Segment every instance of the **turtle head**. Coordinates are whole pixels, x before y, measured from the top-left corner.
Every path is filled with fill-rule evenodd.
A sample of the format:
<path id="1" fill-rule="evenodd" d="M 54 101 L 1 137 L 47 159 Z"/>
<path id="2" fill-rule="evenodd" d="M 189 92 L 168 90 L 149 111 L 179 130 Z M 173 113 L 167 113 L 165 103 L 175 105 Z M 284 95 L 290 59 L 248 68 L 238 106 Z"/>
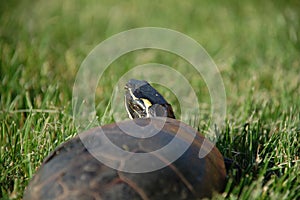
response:
<path id="1" fill-rule="evenodd" d="M 151 86 L 148 82 L 132 79 L 127 82 L 125 86 L 125 106 L 128 114 L 131 119 L 135 118 L 158 117 L 164 117 L 175 118 L 173 110 L 170 104 L 164 99 L 162 95 Z"/>

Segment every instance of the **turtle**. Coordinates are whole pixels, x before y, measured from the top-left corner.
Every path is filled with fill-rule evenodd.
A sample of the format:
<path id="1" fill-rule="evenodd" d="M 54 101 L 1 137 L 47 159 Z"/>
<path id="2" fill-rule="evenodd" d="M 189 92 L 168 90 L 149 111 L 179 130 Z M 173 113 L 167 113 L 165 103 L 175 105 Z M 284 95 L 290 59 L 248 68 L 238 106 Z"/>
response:
<path id="1" fill-rule="evenodd" d="M 115 200 L 132 200 L 139 199 L 144 200 L 169 199 L 173 200 L 211 198 L 214 193 L 224 191 L 226 183 L 226 169 L 223 156 L 214 144 L 209 141 L 192 127 L 176 119 L 172 107 L 159 92 L 152 87 L 147 81 L 131 79 L 125 85 L 125 107 L 130 119 L 93 128 L 83 132 L 58 146 L 43 162 L 27 186 L 24 193 L 24 200 L 50 199 Z M 115 145 L 124 151 L 134 153 L 126 157 L 116 158 L 108 153 L 106 148 L 101 148 L 104 143 L 99 139 L 94 139 L 99 133 L 103 134 Z M 173 141 L 177 141 L 179 145 L 171 147 L 172 151 L 181 150 L 181 144 L 188 144 L 186 149 L 182 149 L 182 154 L 173 160 L 169 160 L 165 157 L 155 153 Z M 128 170 L 135 167 L 142 166 L 146 168 L 151 168 L 152 164 L 134 158 L 138 154 L 148 155 L 151 159 L 160 161 L 163 165 L 154 170 L 136 172 Z M 146 127 L 148 132 L 154 130 L 155 134 L 148 137 L 136 137 L 126 133 L 138 133 Z M 109 160 L 114 160 L 114 164 L 100 161 L 93 153 L 101 153 Z M 199 148 L 206 152 L 206 156 L 199 158 Z M 90 141 L 94 144 L 87 148 L 86 141 Z M 125 132 L 122 127 L 128 128 Z"/>

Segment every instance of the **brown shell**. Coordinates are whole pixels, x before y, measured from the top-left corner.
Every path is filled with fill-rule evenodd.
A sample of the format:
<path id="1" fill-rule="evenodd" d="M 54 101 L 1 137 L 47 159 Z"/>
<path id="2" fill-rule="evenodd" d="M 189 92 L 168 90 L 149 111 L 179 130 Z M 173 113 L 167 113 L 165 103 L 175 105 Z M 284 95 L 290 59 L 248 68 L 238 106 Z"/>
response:
<path id="1" fill-rule="evenodd" d="M 150 199 L 198 199 L 204 197 L 211 197 L 213 191 L 221 192 L 224 189 L 226 172 L 222 155 L 220 154 L 219 150 L 198 133 L 192 143 L 179 159 L 163 168 L 152 172 L 140 173 L 129 173 L 113 169 L 103 164 L 89 153 L 82 141 L 90 139 L 94 141 L 94 136 L 101 131 L 116 145 L 129 151 L 134 152 L 152 152 L 166 145 L 173 139 L 188 140 L 195 130 L 183 123 L 173 119 L 167 119 L 161 130 L 156 126 L 164 122 L 160 119 L 153 119 L 152 128 L 160 132 L 150 138 L 141 139 L 124 134 L 117 123 L 95 128 L 85 132 L 61 145 L 47 157 L 29 184 L 24 195 L 24 200 L 51 199 L 79 199 L 86 200 L 91 199 L 98 200 L 119 199 L 126 200 L 141 199 L 145 200 Z M 149 119 L 134 119 L 135 123 L 141 126 L 145 126 L 149 124 Z M 208 154 L 201 160 L 198 156 L 200 148 L 204 149 Z M 96 149 L 101 146 L 101 141 L 97 141 L 92 148 Z M 130 160 L 130 165 L 139 165 L 139 160 Z M 127 163 L 125 158 L 125 163 L 116 166 L 118 170 Z M 131 122 L 125 121 L 120 123 L 125 126 Z M 179 139 L 176 134 L 178 130 L 182 136 Z M 164 158 L 159 157 L 159 159 L 165 162 Z"/>

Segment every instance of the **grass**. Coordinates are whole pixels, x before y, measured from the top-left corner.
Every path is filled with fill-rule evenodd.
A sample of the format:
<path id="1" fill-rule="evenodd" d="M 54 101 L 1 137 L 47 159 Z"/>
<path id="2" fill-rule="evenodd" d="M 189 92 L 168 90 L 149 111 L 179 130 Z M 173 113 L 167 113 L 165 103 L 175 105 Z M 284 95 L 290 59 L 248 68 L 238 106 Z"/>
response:
<path id="1" fill-rule="evenodd" d="M 184 33 L 198 41 L 209 53 L 219 68 L 225 85 L 227 97 L 227 111 L 226 126 L 222 129 L 217 145 L 224 156 L 234 159 L 242 168 L 241 178 L 236 177 L 236 170 L 231 169 L 225 192 L 214 197 L 220 199 L 300 199 L 300 189 L 300 72 L 300 5 L 298 1 L 270 1 L 266 2 L 254 1 L 249 2 L 233 1 L 228 2 L 218 1 L 174 1 L 169 0 L 161 2 L 129 1 L 124 2 L 106 1 L 99 3 L 95 0 L 88 3 L 80 0 L 56 1 L 18 1 L 1 2 L 0 11 L 0 132 L 0 199 L 21 199 L 24 188 L 45 157 L 58 145 L 77 134 L 72 118 L 72 88 L 79 66 L 88 53 L 100 42 L 114 34 L 134 27 L 153 26 L 170 28 Z M 103 124 L 112 122 L 111 112 L 105 112 L 111 96 L 112 85 L 132 66 L 150 62 L 164 63 L 184 73 L 196 91 L 201 109 L 200 122 L 198 128 L 205 133 L 207 129 L 207 118 L 209 114 L 209 95 L 202 80 L 194 77 L 187 64 L 181 59 L 167 53 L 149 50 L 134 52 L 122 57 L 112 64 L 97 88 L 97 112 Z M 167 91 L 161 90 L 171 103 L 177 103 Z M 181 120 L 188 121 L 196 128 L 194 120 L 191 116 Z"/>

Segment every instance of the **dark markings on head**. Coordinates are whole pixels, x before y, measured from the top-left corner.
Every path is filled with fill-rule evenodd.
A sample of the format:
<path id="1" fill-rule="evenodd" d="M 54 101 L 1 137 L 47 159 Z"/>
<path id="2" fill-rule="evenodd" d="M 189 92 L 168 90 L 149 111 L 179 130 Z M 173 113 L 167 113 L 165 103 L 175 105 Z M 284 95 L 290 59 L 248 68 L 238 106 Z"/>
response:
<path id="1" fill-rule="evenodd" d="M 132 79 L 127 82 L 125 89 L 125 106 L 127 111 L 130 118 L 156 117 L 166 117 L 175 118 L 173 110 L 170 104 L 164 99 L 162 95 L 151 86 L 148 82 Z"/>

